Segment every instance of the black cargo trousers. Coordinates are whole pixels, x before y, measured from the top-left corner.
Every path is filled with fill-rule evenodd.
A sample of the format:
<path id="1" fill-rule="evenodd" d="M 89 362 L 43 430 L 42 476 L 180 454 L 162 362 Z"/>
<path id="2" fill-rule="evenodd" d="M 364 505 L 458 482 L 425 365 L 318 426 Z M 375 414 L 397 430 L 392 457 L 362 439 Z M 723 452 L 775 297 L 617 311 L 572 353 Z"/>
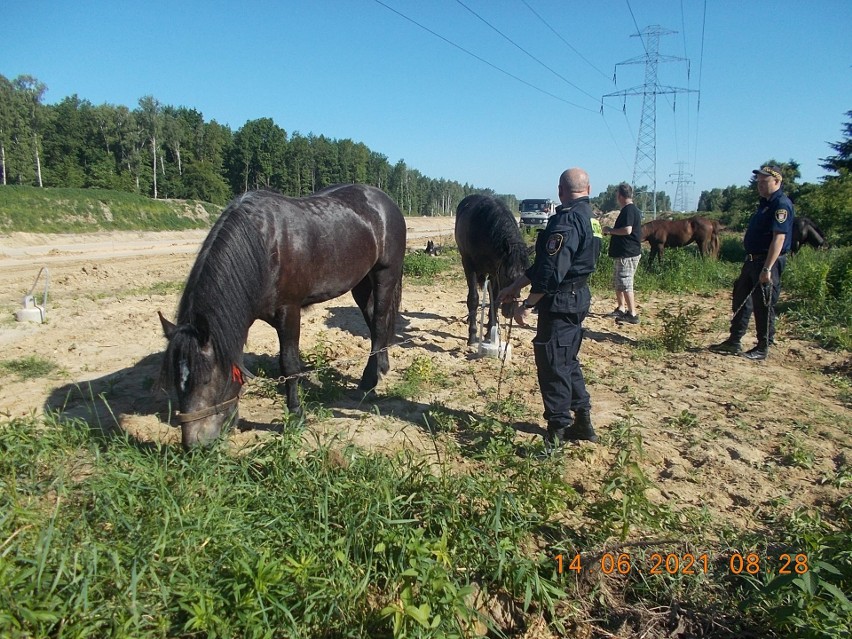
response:
<path id="1" fill-rule="evenodd" d="M 749 255 L 744 263 L 740 274 L 734 284 L 732 299 L 732 310 L 736 314 L 732 317 L 730 335 L 738 342 L 746 335 L 752 312 L 754 316 L 759 346 L 765 347 L 774 343 L 775 331 L 775 307 L 781 292 L 781 277 L 786 265 L 787 254 L 780 255 L 773 265 L 771 271 L 771 282 L 768 304 L 762 287 L 758 282 L 764 262 L 765 254 Z"/>
<path id="2" fill-rule="evenodd" d="M 573 422 L 571 412 L 580 409 L 590 409 L 590 400 L 578 358 L 584 331 L 582 324 L 589 311 L 591 296 L 586 284 L 577 290 L 558 293 L 562 298 L 558 307 L 571 312 L 552 312 L 550 303 L 541 304 L 539 313 L 536 337 L 532 340 L 538 379 L 544 406 L 544 418 L 553 429 L 569 427 Z"/>

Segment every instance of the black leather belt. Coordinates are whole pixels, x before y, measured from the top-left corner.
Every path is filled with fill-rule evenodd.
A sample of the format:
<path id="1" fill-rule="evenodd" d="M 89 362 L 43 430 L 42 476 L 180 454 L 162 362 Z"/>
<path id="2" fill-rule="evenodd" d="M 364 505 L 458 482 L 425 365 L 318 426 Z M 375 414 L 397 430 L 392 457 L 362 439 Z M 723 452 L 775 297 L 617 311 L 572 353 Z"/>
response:
<path id="1" fill-rule="evenodd" d="M 565 281 L 560 284 L 559 289 L 561 291 L 567 291 L 574 292 L 579 290 L 586 286 L 588 281 L 588 276 Z"/>
<path id="2" fill-rule="evenodd" d="M 758 261 L 764 261 L 768 254 L 766 253 L 761 253 L 757 254 L 746 254 L 745 261 L 757 262 Z M 779 258 L 787 255 L 786 251 L 785 253 L 780 253 Z"/>

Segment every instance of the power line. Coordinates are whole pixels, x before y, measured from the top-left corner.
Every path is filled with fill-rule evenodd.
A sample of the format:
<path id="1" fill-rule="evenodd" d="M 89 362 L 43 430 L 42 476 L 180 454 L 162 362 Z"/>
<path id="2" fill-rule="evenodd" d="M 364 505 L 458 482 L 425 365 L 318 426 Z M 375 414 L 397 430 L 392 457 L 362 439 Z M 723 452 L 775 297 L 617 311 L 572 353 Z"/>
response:
<path id="1" fill-rule="evenodd" d="M 638 33 L 642 33 L 639 27 L 634 14 L 629 0 L 625 0 L 632 19 L 637 32 Z M 642 41 L 642 45 L 646 55 L 648 55 L 648 51 L 645 45 L 644 39 Z"/>
<path id="2" fill-rule="evenodd" d="M 597 98 L 569 80 L 539 59 L 509 37 L 468 6 L 460 0 L 455 1 L 482 22 L 531 59 L 571 86 L 597 102 Z"/>
<path id="3" fill-rule="evenodd" d="M 704 3 L 702 21 L 701 42 L 699 63 L 698 92 L 695 128 L 695 141 L 693 167 L 697 166 L 698 145 L 699 133 L 700 103 L 700 95 L 702 75 L 706 20 L 707 1 L 705 0 Z"/>
<path id="4" fill-rule="evenodd" d="M 586 58 L 583 54 L 572 45 L 557 31 L 546 21 L 542 17 L 542 16 L 533 9 L 526 0 L 521 0 L 526 7 L 558 38 L 592 68 L 603 76 L 605 79 L 610 80 L 609 76 L 607 75 Z"/>
<path id="5" fill-rule="evenodd" d="M 406 15 L 392 7 L 379 0 L 374 1 L 404 19 L 466 54 L 485 64 L 495 70 L 543 94 L 569 105 L 582 110 L 594 113 L 595 111 L 586 107 L 582 106 L 560 97 L 527 81 L 508 71 L 494 64 L 452 41 Z"/>

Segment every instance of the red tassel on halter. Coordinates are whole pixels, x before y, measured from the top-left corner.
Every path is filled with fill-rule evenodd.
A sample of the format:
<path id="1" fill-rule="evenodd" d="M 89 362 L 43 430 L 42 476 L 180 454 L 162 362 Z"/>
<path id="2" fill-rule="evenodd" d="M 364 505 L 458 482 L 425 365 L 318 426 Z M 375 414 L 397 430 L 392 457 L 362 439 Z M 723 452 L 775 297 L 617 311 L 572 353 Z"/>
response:
<path id="1" fill-rule="evenodd" d="M 242 372 L 236 364 L 232 364 L 232 380 L 242 385 L 244 384 L 244 380 Z"/>

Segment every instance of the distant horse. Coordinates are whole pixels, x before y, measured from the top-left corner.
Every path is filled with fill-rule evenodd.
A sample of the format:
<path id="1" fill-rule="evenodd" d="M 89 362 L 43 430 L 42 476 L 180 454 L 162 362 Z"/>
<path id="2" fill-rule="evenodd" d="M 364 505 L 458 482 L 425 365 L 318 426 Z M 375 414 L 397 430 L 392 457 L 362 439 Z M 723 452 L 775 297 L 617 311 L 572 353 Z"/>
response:
<path id="1" fill-rule="evenodd" d="M 163 364 L 162 383 L 174 385 L 177 394 L 183 444 L 185 448 L 213 442 L 229 419 L 237 420 L 237 404 L 243 380 L 242 354 L 248 331 L 257 318 L 276 328 L 280 344 L 279 361 L 289 410 L 299 412 L 296 375 L 300 370 L 299 345 L 301 308 L 351 292 L 371 332 L 371 351 L 358 388 L 369 392 L 376 387 L 380 375 L 390 370 L 386 348 L 392 336 L 400 302 L 402 268 L 406 245 L 406 223 L 397 205 L 382 191 L 366 185 L 337 185 L 303 198 L 291 198 L 269 191 L 250 192 L 236 198 L 225 209 L 209 233 L 192 268 L 178 307 L 177 326 L 159 315 L 168 344 Z"/>
<path id="2" fill-rule="evenodd" d="M 825 235 L 810 218 L 798 216 L 794 218 L 793 225 L 791 252 L 795 253 L 800 249 L 802 245 L 807 244 L 816 249 L 823 248 L 826 244 Z"/>
<path id="3" fill-rule="evenodd" d="M 720 225 L 716 221 L 698 216 L 694 216 L 686 219 L 672 220 L 657 219 L 646 223 L 642 225 L 642 241 L 646 241 L 650 244 L 651 250 L 648 266 L 652 264 L 655 257 L 661 262 L 665 247 L 683 247 L 693 242 L 697 244 L 701 256 L 710 255 L 714 257 L 718 257 L 720 245 L 719 236 Z"/>
<path id="4" fill-rule="evenodd" d="M 468 345 L 477 343 L 476 326 L 476 315 L 479 304 L 479 293 L 488 275 L 490 305 L 486 330 L 487 336 L 497 320 L 497 293 L 510 284 L 526 270 L 528 263 L 528 252 L 514 216 L 506 205 L 501 201 L 486 195 L 474 194 L 463 199 L 456 208 L 455 237 L 468 285 L 467 301 L 469 333 Z M 510 303 L 502 306 L 502 313 L 508 318 L 514 306 Z"/>

